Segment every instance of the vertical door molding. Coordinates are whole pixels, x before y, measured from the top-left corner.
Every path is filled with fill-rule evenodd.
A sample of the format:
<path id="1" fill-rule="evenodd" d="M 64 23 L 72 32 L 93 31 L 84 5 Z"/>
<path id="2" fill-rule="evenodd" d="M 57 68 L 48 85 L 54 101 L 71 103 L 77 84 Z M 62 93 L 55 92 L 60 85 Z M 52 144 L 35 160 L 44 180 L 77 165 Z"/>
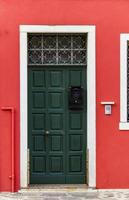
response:
<path id="1" fill-rule="evenodd" d="M 89 174 L 88 175 L 88 183 L 89 187 L 96 187 L 96 69 L 95 62 L 96 64 L 95 53 L 95 29 L 93 26 L 93 30 L 89 32 L 88 33 L 88 47 L 87 52 L 88 50 L 87 59 L 88 59 L 87 62 L 87 145 L 89 154 L 88 157 L 89 160 L 88 161 L 89 166 L 88 167 Z"/>
<path id="2" fill-rule="evenodd" d="M 28 133 L 28 129 L 27 124 L 28 126 L 27 112 L 28 108 L 27 107 L 27 86 L 27 33 L 23 32 L 21 32 L 20 35 L 20 187 L 27 187 L 28 183 L 27 182 L 27 147 Z"/>
<path id="3" fill-rule="evenodd" d="M 21 188 L 26 187 L 28 186 L 27 177 L 28 176 L 27 171 L 27 155 L 28 133 L 28 120 L 27 113 L 28 109 L 27 104 L 27 66 L 27 34 L 30 33 L 87 33 L 88 35 L 88 42 L 87 51 L 88 51 L 87 58 L 88 56 L 87 63 L 87 146 L 89 153 L 89 161 L 88 172 L 89 170 L 88 179 L 88 186 L 91 187 L 96 187 L 96 77 L 95 44 L 95 26 L 88 26 L 84 25 L 78 26 L 55 26 L 25 25 L 21 25 L 20 28 L 20 186 Z"/>

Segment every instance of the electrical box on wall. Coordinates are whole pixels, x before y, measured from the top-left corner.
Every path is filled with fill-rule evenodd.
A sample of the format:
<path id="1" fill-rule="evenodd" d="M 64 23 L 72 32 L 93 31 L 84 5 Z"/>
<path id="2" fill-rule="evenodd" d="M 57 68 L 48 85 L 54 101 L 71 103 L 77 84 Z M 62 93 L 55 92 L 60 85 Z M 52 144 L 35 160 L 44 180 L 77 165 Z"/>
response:
<path id="1" fill-rule="evenodd" d="M 116 104 L 114 103 L 116 102 L 101 102 L 102 105 L 104 105 L 104 114 L 107 115 L 111 115 L 112 113 L 112 105 Z"/>
<path id="2" fill-rule="evenodd" d="M 112 112 L 111 105 L 105 105 L 105 115 L 111 115 Z"/>

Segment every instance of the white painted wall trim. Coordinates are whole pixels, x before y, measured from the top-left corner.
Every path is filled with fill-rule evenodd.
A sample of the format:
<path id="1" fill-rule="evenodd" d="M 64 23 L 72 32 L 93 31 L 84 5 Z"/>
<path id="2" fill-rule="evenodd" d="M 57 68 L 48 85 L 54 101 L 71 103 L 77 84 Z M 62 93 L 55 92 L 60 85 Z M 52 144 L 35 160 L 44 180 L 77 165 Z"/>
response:
<path id="1" fill-rule="evenodd" d="M 20 33 L 20 186 L 22 187 L 26 187 L 27 185 L 27 151 L 28 129 L 27 107 L 27 70 L 27 33 Z"/>
<path id="2" fill-rule="evenodd" d="M 119 129 L 122 130 L 129 130 L 129 123 L 127 121 L 127 43 L 129 40 L 129 34 L 122 34 L 124 33 L 120 34 L 120 118 Z"/>
<path id="3" fill-rule="evenodd" d="M 122 122 L 120 122 L 119 125 L 119 129 L 122 130 L 129 130 L 129 123 L 124 122 L 126 123 Z"/>
<path id="4" fill-rule="evenodd" d="M 20 25 L 20 32 L 29 33 L 27 32 L 32 33 L 36 33 L 34 32 L 39 33 L 83 33 L 92 32 L 95 28 L 95 26 L 85 26 L 87 25 L 76 26 L 72 25 L 71 27 L 71 25 L 65 26 L 66 25 L 60 26 L 62 25 L 58 26 L 53 26 L 43 25 L 45 26 L 39 25 Z"/>
<path id="5" fill-rule="evenodd" d="M 20 187 L 27 187 L 28 183 L 27 182 L 27 155 L 28 133 L 28 129 L 27 124 L 28 126 L 27 117 L 27 33 L 88 33 L 88 51 L 87 72 L 87 147 L 89 151 L 89 166 L 88 183 L 89 187 L 96 187 L 96 64 L 95 37 L 95 26 L 84 26 L 86 25 L 78 26 L 53 26 L 25 25 L 21 25 L 20 28 Z"/>

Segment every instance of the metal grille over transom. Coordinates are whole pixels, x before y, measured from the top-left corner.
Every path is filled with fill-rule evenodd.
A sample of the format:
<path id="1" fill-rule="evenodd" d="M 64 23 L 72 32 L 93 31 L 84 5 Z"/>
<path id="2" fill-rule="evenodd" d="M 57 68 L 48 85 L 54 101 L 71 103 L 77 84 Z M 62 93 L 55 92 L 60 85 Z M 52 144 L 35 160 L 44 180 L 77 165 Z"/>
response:
<path id="1" fill-rule="evenodd" d="M 86 65 L 87 57 L 87 35 L 85 34 L 29 34 L 28 37 L 28 64 L 31 65 L 82 65 Z"/>

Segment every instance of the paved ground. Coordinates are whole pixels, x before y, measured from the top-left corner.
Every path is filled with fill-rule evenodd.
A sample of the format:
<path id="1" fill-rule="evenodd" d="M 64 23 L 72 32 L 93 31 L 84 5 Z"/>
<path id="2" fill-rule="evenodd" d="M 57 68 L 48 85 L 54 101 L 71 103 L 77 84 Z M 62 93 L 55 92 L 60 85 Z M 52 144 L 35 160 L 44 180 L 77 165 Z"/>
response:
<path id="1" fill-rule="evenodd" d="M 129 200 L 129 190 L 103 190 L 85 189 L 87 190 L 81 189 L 59 189 L 61 190 L 53 189 L 55 190 L 47 189 L 44 190 L 40 189 L 35 189 L 31 190 L 24 190 L 17 193 L 0 193 L 0 200 Z"/>

